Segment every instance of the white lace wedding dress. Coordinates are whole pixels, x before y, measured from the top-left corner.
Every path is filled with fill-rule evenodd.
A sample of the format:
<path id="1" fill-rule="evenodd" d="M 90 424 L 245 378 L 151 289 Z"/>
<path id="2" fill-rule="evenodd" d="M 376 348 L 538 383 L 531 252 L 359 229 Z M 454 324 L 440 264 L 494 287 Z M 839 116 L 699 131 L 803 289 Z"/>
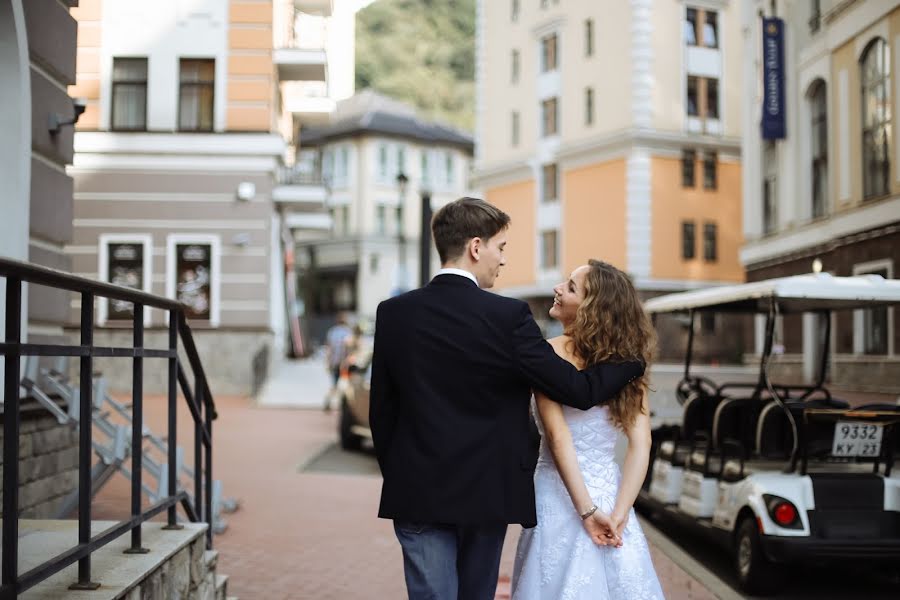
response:
<path id="1" fill-rule="evenodd" d="M 538 525 L 531 529 L 523 529 L 518 544 L 512 580 L 512 600 L 597 600 L 614 599 L 629 600 L 662 599 L 663 595 L 650 556 L 647 543 L 633 510 L 624 531 L 622 547 L 597 547 L 584 529 L 556 467 L 548 447 L 542 442 L 535 477 L 535 493 Z M 621 475 L 613 456 L 618 431 L 608 418 L 608 409 L 604 407 L 583 411 L 563 406 L 564 415 L 572 434 L 579 465 L 591 497 L 600 510 L 609 514 L 613 508 Z M 537 424 L 543 436 L 543 425 L 536 414 Z"/>

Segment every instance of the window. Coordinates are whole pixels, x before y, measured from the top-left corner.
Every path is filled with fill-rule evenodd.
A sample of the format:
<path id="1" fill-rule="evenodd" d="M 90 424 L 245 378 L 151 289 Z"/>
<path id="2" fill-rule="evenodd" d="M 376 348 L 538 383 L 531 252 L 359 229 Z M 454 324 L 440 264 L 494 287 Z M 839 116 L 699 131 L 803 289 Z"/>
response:
<path id="1" fill-rule="evenodd" d="M 811 7 L 809 23 L 809 27 L 810 33 L 814 33 L 818 32 L 821 26 L 821 4 L 820 0 L 810 0 Z"/>
<path id="2" fill-rule="evenodd" d="M 542 104 L 542 131 L 544 137 L 548 136 L 558 134 L 557 107 L 557 98 L 554 97 L 543 101 Z"/>
<path id="3" fill-rule="evenodd" d="M 151 291 L 152 237 L 148 235 L 119 235 L 101 234 L 99 242 L 99 276 L 104 281 L 136 290 Z M 134 315 L 133 303 L 115 299 L 98 298 L 98 323 L 103 324 L 109 321 L 119 321 L 132 323 Z M 144 324 L 149 324 L 149 310 L 145 309 L 143 317 Z"/>
<path id="4" fill-rule="evenodd" d="M 890 58 L 885 41 L 878 37 L 867 48 L 861 60 L 861 73 L 863 117 L 863 136 L 862 143 L 864 194 L 865 199 L 882 196 L 889 192 L 889 178 L 890 166 L 889 157 L 891 117 L 889 88 Z"/>
<path id="5" fill-rule="evenodd" d="M 810 95 L 812 170 L 812 207 L 811 214 L 813 218 L 824 216 L 827 196 L 828 164 L 827 141 L 827 120 L 826 87 L 824 81 L 820 80 L 815 83 Z"/>
<path id="6" fill-rule="evenodd" d="M 555 229 L 550 231 L 545 231 L 541 233 L 541 267 L 544 269 L 553 269 L 558 267 L 558 233 Z"/>
<path id="7" fill-rule="evenodd" d="M 585 125 L 592 125 L 594 121 L 594 93 L 593 88 L 585 88 Z"/>
<path id="8" fill-rule="evenodd" d="M 511 0 L 511 10 L 510 17 L 512 22 L 517 22 L 519 17 L 520 4 L 519 0 Z"/>
<path id="9" fill-rule="evenodd" d="M 585 37 L 585 55 L 589 57 L 594 55 L 594 24 L 593 19 L 586 19 L 584 29 Z"/>
<path id="10" fill-rule="evenodd" d="M 388 147 L 384 144 L 379 144 L 379 178 L 382 180 L 386 180 L 388 177 Z"/>
<path id="11" fill-rule="evenodd" d="M 684 23 L 684 40 L 686 45 L 693 46 L 697 46 L 697 30 L 699 14 L 697 10 L 693 8 L 687 8 L 686 13 L 686 19 Z"/>
<path id="12" fill-rule="evenodd" d="M 514 111 L 511 115 L 511 146 L 518 146 L 520 138 L 520 117 L 518 112 Z"/>
<path id="13" fill-rule="evenodd" d="M 695 185 L 695 170 L 696 152 L 692 149 L 684 149 L 682 152 L 682 186 L 688 188 L 693 188 Z"/>
<path id="14" fill-rule="evenodd" d="M 706 95 L 705 116 L 709 119 L 719 119 L 719 103 L 718 80 L 709 78 L 705 80 L 706 88 Z"/>
<path id="15" fill-rule="evenodd" d="M 378 205 L 376 208 L 376 231 L 378 235 L 385 235 L 387 225 L 386 206 L 382 205 Z"/>
<path id="16" fill-rule="evenodd" d="M 214 100 L 215 64 L 214 59 L 180 59 L 179 126 L 179 131 L 213 131 Z"/>
<path id="17" fill-rule="evenodd" d="M 682 256 L 684 260 L 690 260 L 695 258 L 695 225 L 693 221 L 684 221 L 682 224 Z"/>
<path id="18" fill-rule="evenodd" d="M 111 122 L 111 129 L 118 131 L 146 131 L 147 81 L 147 58 L 113 58 Z"/>
<path id="19" fill-rule="evenodd" d="M 713 262 L 717 260 L 717 225 L 714 223 L 704 223 L 704 237 L 703 241 L 704 247 L 704 261 Z"/>
<path id="20" fill-rule="evenodd" d="M 518 50 L 513 50 L 511 54 L 511 83 L 518 83 L 520 74 L 520 54 Z"/>
<path id="21" fill-rule="evenodd" d="M 699 81 L 697 77 L 692 76 L 688 76 L 687 87 L 687 114 L 690 116 L 699 116 L 700 113 L 699 108 Z"/>
<path id="22" fill-rule="evenodd" d="M 715 333 L 716 323 L 716 314 L 712 312 L 701 312 L 700 315 L 701 332 L 709 334 Z"/>
<path id="23" fill-rule="evenodd" d="M 715 190 L 717 187 L 717 154 L 714 152 L 708 151 L 704 153 L 704 189 L 709 190 Z"/>
<path id="24" fill-rule="evenodd" d="M 430 175 L 429 163 L 427 151 L 423 149 L 420 156 L 421 182 L 422 180 L 423 185 L 427 185 L 430 181 L 431 178 Z"/>
<path id="25" fill-rule="evenodd" d="M 558 168 L 556 163 L 551 164 L 547 164 L 542 167 L 542 202 L 555 202 L 558 198 Z"/>
<path id="26" fill-rule="evenodd" d="M 557 43 L 557 38 L 556 34 L 552 34 L 545 37 L 541 40 L 542 72 L 547 72 L 556 70 L 558 66 Z"/>
<path id="27" fill-rule="evenodd" d="M 397 152 L 396 157 L 397 167 L 395 177 L 396 182 L 396 175 L 399 175 L 401 173 L 406 173 L 405 148 L 404 146 L 397 146 Z"/>
<path id="28" fill-rule="evenodd" d="M 220 244 L 218 236 L 172 234 L 167 237 L 167 295 L 175 299 L 185 307 L 185 315 L 190 319 L 205 320 L 214 326 L 218 325 L 219 317 L 219 253 Z"/>
<path id="29" fill-rule="evenodd" d="M 545 9 L 549 7 L 549 0 L 541 0 L 540 3 L 540 7 L 543 9 Z"/>
<path id="30" fill-rule="evenodd" d="M 451 187 L 454 182 L 454 164 L 453 155 L 449 151 L 445 151 L 445 168 L 446 184 Z"/>
<path id="31" fill-rule="evenodd" d="M 704 11 L 705 19 L 703 31 L 704 45 L 710 48 L 718 48 L 717 12 L 708 10 Z"/>
<path id="32" fill-rule="evenodd" d="M 764 148 L 763 159 L 764 178 L 763 183 L 763 234 L 771 234 L 776 230 L 777 222 L 777 157 L 775 141 L 767 141 Z"/>

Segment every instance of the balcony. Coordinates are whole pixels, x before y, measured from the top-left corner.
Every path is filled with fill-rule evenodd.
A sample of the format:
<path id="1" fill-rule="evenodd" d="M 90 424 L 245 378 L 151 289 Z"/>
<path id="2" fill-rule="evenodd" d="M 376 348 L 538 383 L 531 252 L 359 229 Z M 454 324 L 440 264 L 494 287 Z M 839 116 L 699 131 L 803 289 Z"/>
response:
<path id="1" fill-rule="evenodd" d="M 327 39 L 327 17 L 299 11 L 292 2 L 283 6 L 283 11 L 275 34 L 273 57 L 281 81 L 326 81 L 327 69 L 326 45 Z"/>
<path id="2" fill-rule="evenodd" d="M 300 168 L 296 166 L 282 166 L 277 173 L 277 182 L 272 194 L 273 201 L 293 209 L 314 211 L 323 209 L 327 196 L 327 191 L 325 182 L 320 171 Z"/>
<path id="3" fill-rule="evenodd" d="M 305 124 L 323 124 L 327 122 L 330 114 L 335 110 L 336 101 L 328 96 L 328 87 L 326 82 L 320 81 L 288 81 L 283 84 L 282 91 L 282 100 L 286 110 L 301 120 Z"/>

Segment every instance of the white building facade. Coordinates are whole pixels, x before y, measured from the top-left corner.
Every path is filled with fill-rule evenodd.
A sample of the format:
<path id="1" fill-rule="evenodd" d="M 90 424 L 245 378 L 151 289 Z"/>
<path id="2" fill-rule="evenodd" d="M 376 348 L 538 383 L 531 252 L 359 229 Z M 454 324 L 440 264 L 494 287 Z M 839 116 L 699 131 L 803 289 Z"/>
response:
<path id="1" fill-rule="evenodd" d="M 783 2 L 747 2 L 741 4 L 744 39 L 744 95 L 748 100 L 744 118 L 744 243 L 740 255 L 750 281 L 819 270 L 841 276 L 869 274 L 896 279 L 900 265 L 900 140 L 891 126 L 900 106 L 900 2 L 882 0 Z M 830 352 L 832 382 L 849 387 L 879 391 L 900 391 L 900 331 L 892 309 L 886 308 L 834 316 Z M 781 18 L 784 25 L 784 109 L 786 133 L 782 139 L 763 139 L 760 127 L 764 102 L 761 16 Z M 813 380 L 817 361 L 816 344 L 822 325 L 816 318 L 786 317 L 778 332 L 786 351 L 779 363 L 798 378 Z"/>

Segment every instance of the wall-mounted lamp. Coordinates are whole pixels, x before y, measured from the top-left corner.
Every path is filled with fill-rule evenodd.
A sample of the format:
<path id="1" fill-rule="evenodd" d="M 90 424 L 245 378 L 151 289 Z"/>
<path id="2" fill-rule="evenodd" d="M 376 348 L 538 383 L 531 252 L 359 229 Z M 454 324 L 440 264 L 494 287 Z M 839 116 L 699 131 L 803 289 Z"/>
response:
<path id="1" fill-rule="evenodd" d="M 74 125 L 79 119 L 86 109 L 86 102 L 80 98 L 73 101 L 73 117 L 69 119 L 59 113 L 51 112 L 48 116 L 48 130 L 52 136 L 60 132 L 61 127 L 69 125 Z"/>
<path id="2" fill-rule="evenodd" d="M 823 268 L 823 264 L 821 260 L 817 258 L 813 260 L 812 265 L 812 271 L 817 274 L 821 273 Z"/>
<path id="3" fill-rule="evenodd" d="M 252 182 L 242 182 L 238 185 L 237 192 L 237 198 L 242 201 L 248 201 L 252 200 L 255 196 L 256 190 L 255 184 Z"/>

